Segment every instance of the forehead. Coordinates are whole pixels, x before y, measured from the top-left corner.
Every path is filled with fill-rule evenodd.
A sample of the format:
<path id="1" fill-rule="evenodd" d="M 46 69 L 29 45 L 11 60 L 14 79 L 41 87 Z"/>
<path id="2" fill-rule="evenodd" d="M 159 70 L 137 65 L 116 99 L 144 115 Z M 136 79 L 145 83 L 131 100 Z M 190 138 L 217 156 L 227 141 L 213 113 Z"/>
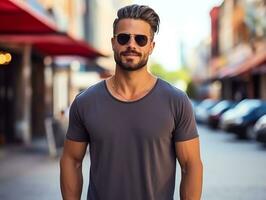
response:
<path id="1" fill-rule="evenodd" d="M 144 34 L 149 35 L 151 31 L 151 29 L 150 25 L 146 22 L 142 20 L 138 19 L 130 19 L 126 18 L 128 19 L 121 19 L 118 23 L 116 27 L 116 33 L 120 33 L 124 32 L 134 34 Z"/>

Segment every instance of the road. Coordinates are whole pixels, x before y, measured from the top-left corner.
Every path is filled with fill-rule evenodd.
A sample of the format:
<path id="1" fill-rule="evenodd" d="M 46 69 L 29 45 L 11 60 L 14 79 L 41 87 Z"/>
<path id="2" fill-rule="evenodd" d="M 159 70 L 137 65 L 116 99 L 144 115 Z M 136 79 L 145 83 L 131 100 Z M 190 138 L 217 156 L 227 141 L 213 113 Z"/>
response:
<path id="1" fill-rule="evenodd" d="M 266 200 L 266 148 L 255 142 L 235 139 L 234 135 L 224 133 L 221 131 L 214 131 L 209 129 L 204 126 L 198 126 L 201 143 L 201 152 L 204 165 L 204 181 L 202 199 L 211 200 Z M 12 200 L 16 199 L 25 200 L 50 200 L 61 199 L 59 181 L 59 169 L 58 158 L 54 159 L 48 157 L 46 148 L 40 148 L 40 146 L 29 148 L 14 147 L 6 149 L 0 149 L 0 200 Z M 87 176 L 88 178 L 89 158 L 87 154 L 83 164 L 84 182 L 82 199 L 85 199 L 88 185 Z M 178 200 L 178 188 L 180 180 L 179 166 L 177 170 L 175 200 Z"/>
<path id="2" fill-rule="evenodd" d="M 222 132 L 223 131 L 214 131 L 210 130 L 205 127 L 199 127 L 199 129 L 201 140 L 202 159 L 204 164 L 204 182 L 202 199 L 211 200 L 266 200 L 266 148 L 254 141 L 238 140 L 234 135 Z"/>

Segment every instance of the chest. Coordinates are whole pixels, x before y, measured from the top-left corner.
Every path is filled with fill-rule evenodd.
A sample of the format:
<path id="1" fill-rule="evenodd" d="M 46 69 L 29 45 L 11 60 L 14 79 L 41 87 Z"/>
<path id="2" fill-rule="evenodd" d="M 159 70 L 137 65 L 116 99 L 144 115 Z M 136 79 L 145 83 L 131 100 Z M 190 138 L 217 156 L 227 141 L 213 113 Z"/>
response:
<path id="1" fill-rule="evenodd" d="M 95 106 L 86 113 L 85 118 L 85 126 L 88 131 L 90 135 L 91 142 L 124 142 L 130 140 L 140 140 L 150 142 L 148 141 L 161 140 L 171 140 L 174 127 L 174 120 L 170 109 L 163 105 L 159 106 L 149 105 L 140 105 L 125 104 L 117 106 L 103 105 Z"/>

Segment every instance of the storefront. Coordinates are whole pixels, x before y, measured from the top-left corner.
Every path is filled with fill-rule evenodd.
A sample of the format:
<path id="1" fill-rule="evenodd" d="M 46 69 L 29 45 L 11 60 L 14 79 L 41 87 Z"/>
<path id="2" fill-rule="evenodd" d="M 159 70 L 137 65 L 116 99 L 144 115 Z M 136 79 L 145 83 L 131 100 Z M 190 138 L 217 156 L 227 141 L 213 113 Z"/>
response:
<path id="1" fill-rule="evenodd" d="M 218 71 L 212 79 L 214 80 L 218 80 L 222 83 L 222 87 L 221 96 L 225 99 L 232 99 L 239 100 L 245 98 L 255 98 L 266 99 L 266 79 L 265 81 L 266 73 L 266 50 L 262 50 L 262 51 L 252 54 L 239 64 L 234 66 L 229 67 L 225 67 Z"/>
<path id="2" fill-rule="evenodd" d="M 0 65 L 0 114 L 0 145 L 17 141 L 26 144 L 30 144 L 32 139 L 36 136 L 43 135 L 45 130 L 44 123 L 44 118 L 54 116 L 53 108 L 54 100 L 53 96 L 54 80 L 54 72 L 53 61 L 47 62 L 47 55 L 52 60 L 54 56 L 79 56 L 87 59 L 91 61 L 103 55 L 84 41 L 77 40 L 65 33 L 61 33 L 53 22 L 37 13 L 24 3 L 20 1 L 10 0 L 0 0 L 0 19 L 1 23 L 0 30 L 0 50 L 3 55 L 10 54 L 11 60 Z"/>

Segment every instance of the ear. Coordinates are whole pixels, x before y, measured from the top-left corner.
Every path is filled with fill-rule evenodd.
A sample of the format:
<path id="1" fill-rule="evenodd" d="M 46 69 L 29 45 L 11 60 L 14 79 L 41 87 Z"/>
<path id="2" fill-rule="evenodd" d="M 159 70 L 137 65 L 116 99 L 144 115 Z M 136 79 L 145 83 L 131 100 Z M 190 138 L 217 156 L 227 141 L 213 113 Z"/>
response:
<path id="1" fill-rule="evenodd" d="M 155 42 L 153 41 L 151 44 L 149 52 L 149 55 L 151 55 L 155 46 Z"/>
<path id="2" fill-rule="evenodd" d="M 111 38 L 112 49 L 114 49 L 115 41 L 114 37 Z"/>

